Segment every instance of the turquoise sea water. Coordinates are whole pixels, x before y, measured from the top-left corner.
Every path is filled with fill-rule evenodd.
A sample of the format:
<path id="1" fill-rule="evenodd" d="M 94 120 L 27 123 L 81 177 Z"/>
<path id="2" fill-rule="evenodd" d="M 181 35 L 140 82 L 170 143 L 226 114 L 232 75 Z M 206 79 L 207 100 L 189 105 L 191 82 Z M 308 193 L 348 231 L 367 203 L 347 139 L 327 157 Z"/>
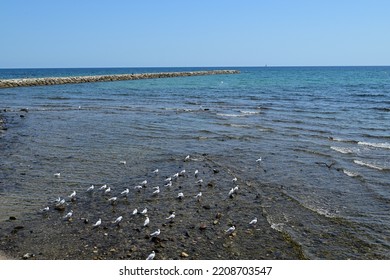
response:
<path id="1" fill-rule="evenodd" d="M 0 223 L 10 216 L 29 216 L 48 201 L 72 189 L 82 190 L 92 184 L 134 184 L 155 168 L 166 169 L 166 176 L 171 172 L 165 162 L 190 155 L 207 155 L 214 162 L 238 177 L 240 183 L 257 182 L 262 183 L 256 190 L 262 198 L 257 208 L 267 220 L 270 228 L 286 234 L 299 245 L 307 258 L 390 258 L 390 67 L 266 67 L 262 68 L 237 68 L 242 74 L 131 81 L 0 89 L 0 108 L 9 128 L 0 134 Z M 203 70 L 208 68 L 191 69 L 187 68 L 112 69 L 0 69 L 0 79 L 9 78 L 113 74 L 173 71 Z M 60 181 L 52 175 L 57 172 L 61 172 Z M 118 162 L 126 160 L 126 171 Z M 19 110 L 28 107 L 28 113 Z"/>

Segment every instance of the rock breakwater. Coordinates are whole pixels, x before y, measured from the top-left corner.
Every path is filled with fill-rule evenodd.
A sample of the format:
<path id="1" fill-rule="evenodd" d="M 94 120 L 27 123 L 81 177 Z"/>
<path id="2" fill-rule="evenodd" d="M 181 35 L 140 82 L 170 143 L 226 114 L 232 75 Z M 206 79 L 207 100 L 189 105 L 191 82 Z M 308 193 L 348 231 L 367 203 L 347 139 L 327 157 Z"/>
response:
<path id="1" fill-rule="evenodd" d="M 17 87 L 36 86 L 53 85 L 98 82 L 120 81 L 127 80 L 152 79 L 163 78 L 181 77 L 194 76 L 217 75 L 232 74 L 237 74 L 241 72 L 237 70 L 212 70 L 210 71 L 200 71 L 178 72 L 170 72 L 150 73 L 128 74 L 105 75 L 91 76 L 82 76 L 60 77 L 27 78 L 15 79 L 0 79 L 0 88 Z"/>

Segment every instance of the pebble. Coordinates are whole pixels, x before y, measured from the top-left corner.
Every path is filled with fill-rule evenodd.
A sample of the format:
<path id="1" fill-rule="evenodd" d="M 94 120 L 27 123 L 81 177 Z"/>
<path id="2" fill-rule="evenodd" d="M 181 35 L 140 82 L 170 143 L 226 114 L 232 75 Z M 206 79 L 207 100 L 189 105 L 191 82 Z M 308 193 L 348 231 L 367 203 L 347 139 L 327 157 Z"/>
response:
<path id="1" fill-rule="evenodd" d="M 184 258 L 190 257 L 189 256 L 186 252 L 182 252 L 180 256 Z"/>

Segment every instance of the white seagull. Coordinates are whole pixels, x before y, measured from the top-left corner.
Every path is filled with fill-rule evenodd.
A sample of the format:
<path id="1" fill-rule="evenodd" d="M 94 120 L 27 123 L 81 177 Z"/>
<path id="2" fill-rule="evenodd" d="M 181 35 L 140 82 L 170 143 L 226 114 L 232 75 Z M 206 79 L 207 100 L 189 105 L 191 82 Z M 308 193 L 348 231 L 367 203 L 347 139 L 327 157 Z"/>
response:
<path id="1" fill-rule="evenodd" d="M 137 208 L 136 210 L 135 208 L 132 213 L 134 215 L 136 215 L 138 212 Z"/>
<path id="2" fill-rule="evenodd" d="M 122 160 L 121 159 L 120 164 L 122 164 L 126 165 L 126 161 L 125 160 Z"/>
<path id="3" fill-rule="evenodd" d="M 91 185 L 87 190 L 87 192 L 90 192 L 94 190 L 94 185 Z"/>
<path id="4" fill-rule="evenodd" d="M 237 178 L 235 176 L 232 180 L 232 182 L 237 182 Z"/>
<path id="5" fill-rule="evenodd" d="M 172 185 L 172 181 L 170 181 L 163 186 L 167 187 L 171 187 Z"/>
<path id="6" fill-rule="evenodd" d="M 157 174 L 159 171 L 159 169 L 155 169 L 152 173 Z"/>
<path id="7" fill-rule="evenodd" d="M 108 199 L 109 202 L 114 203 L 117 199 L 117 197 L 112 197 Z"/>
<path id="8" fill-rule="evenodd" d="M 195 170 L 194 175 L 196 178 L 198 175 L 199 171 L 197 170 Z"/>
<path id="9" fill-rule="evenodd" d="M 256 162 L 258 162 L 258 163 L 262 161 L 262 158 L 261 157 L 257 159 Z"/>
<path id="10" fill-rule="evenodd" d="M 59 178 L 61 174 L 59 173 L 54 173 L 54 177 Z"/>
<path id="11" fill-rule="evenodd" d="M 167 181 L 167 182 L 172 180 L 172 178 L 170 177 L 167 178 L 163 181 Z"/>
<path id="12" fill-rule="evenodd" d="M 151 237 L 155 237 L 159 235 L 160 235 L 160 229 L 156 229 L 158 230 L 150 234 Z"/>
<path id="13" fill-rule="evenodd" d="M 41 208 L 41 212 L 45 212 L 49 211 L 49 206 L 46 207 L 42 209 Z"/>
<path id="14" fill-rule="evenodd" d="M 232 197 L 234 193 L 234 188 L 232 188 L 229 192 L 228 196 L 229 194 L 229 197 Z"/>
<path id="15" fill-rule="evenodd" d="M 257 217 L 256 217 L 251 221 L 250 221 L 249 225 L 255 225 L 257 222 Z"/>
<path id="16" fill-rule="evenodd" d="M 158 186 L 157 186 L 154 192 L 153 191 L 153 195 L 156 195 L 160 193 L 160 190 Z"/>
<path id="17" fill-rule="evenodd" d="M 184 198 L 184 195 L 181 191 L 179 194 L 178 192 L 177 198 L 180 199 Z"/>
<path id="18" fill-rule="evenodd" d="M 148 226 L 148 225 L 150 221 L 149 217 L 146 215 L 146 218 L 143 225 L 144 227 Z"/>
<path id="19" fill-rule="evenodd" d="M 168 217 L 165 219 L 170 220 L 171 220 L 175 218 L 175 212 L 171 212 L 173 213 Z"/>
<path id="20" fill-rule="evenodd" d="M 184 160 L 185 161 L 191 160 L 190 159 L 190 155 L 187 155 Z"/>
<path id="21" fill-rule="evenodd" d="M 106 189 L 105 189 L 104 193 L 106 194 L 110 192 L 111 192 L 111 188 L 109 187 Z"/>
<path id="22" fill-rule="evenodd" d="M 120 193 L 122 194 L 120 195 L 127 196 L 129 193 L 129 189 L 128 188 L 126 189 Z"/>
<path id="23" fill-rule="evenodd" d="M 183 175 L 187 172 L 186 171 L 184 168 L 181 172 L 180 170 L 179 176 L 185 176 Z"/>
<path id="24" fill-rule="evenodd" d="M 143 208 L 145 209 L 140 213 L 144 215 L 147 213 L 147 208 Z"/>
<path id="25" fill-rule="evenodd" d="M 139 190 L 143 189 L 142 188 L 142 186 L 140 185 L 138 185 L 134 187 L 134 189 Z"/>
<path id="26" fill-rule="evenodd" d="M 147 182 L 147 180 L 145 180 L 142 182 L 141 183 L 142 186 L 146 186 Z"/>
<path id="27" fill-rule="evenodd" d="M 175 179 L 179 177 L 179 173 L 174 173 L 176 174 L 172 175 L 172 178 Z"/>
<path id="28" fill-rule="evenodd" d="M 68 197 L 72 199 L 75 198 L 76 194 L 76 191 L 73 191 Z"/>
<path id="29" fill-rule="evenodd" d="M 69 210 L 71 211 L 67 213 L 63 218 L 64 219 L 70 219 L 71 218 L 73 214 L 73 210 Z"/>
<path id="30" fill-rule="evenodd" d="M 98 189 L 100 190 L 104 190 L 108 187 L 107 186 L 106 184 L 102 186 Z"/>
<path id="31" fill-rule="evenodd" d="M 149 256 L 145 259 L 148 260 L 153 260 L 155 256 L 155 251 L 152 251 L 151 255 L 150 253 Z"/>
<path id="32" fill-rule="evenodd" d="M 203 179 L 199 179 L 199 180 L 195 182 L 198 184 L 202 184 L 203 183 Z"/>
<path id="33" fill-rule="evenodd" d="M 116 224 L 120 225 L 118 224 L 121 222 L 123 218 L 123 216 L 119 216 L 116 220 L 111 223 Z"/>
<path id="34" fill-rule="evenodd" d="M 99 217 L 99 219 L 93 226 L 93 228 L 95 228 L 101 225 L 101 220 Z"/>
<path id="35" fill-rule="evenodd" d="M 201 195 L 202 197 L 202 192 L 200 192 L 194 197 L 200 199 Z"/>
<path id="36" fill-rule="evenodd" d="M 230 234 L 236 229 L 234 225 L 232 226 L 226 230 L 225 229 L 225 233 Z"/>

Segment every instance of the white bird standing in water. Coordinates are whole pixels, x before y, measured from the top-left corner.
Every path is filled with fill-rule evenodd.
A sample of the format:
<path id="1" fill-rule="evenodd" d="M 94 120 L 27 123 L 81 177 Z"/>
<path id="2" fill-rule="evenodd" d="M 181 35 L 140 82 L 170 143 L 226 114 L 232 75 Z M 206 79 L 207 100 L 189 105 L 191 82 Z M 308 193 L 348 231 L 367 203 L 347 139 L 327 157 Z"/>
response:
<path id="1" fill-rule="evenodd" d="M 137 208 L 136 210 L 135 208 L 132 213 L 134 215 L 136 215 L 138 212 Z"/>
<path id="2" fill-rule="evenodd" d="M 153 190 L 153 195 L 156 195 L 160 193 L 160 188 L 157 186 L 158 187 L 154 187 L 156 188 L 154 192 Z"/>
<path id="3" fill-rule="evenodd" d="M 232 188 L 229 192 L 229 194 L 228 192 L 229 197 L 233 197 L 234 192 L 234 188 Z"/>
<path id="4" fill-rule="evenodd" d="M 62 175 L 60 173 L 54 173 L 54 177 L 58 178 Z"/>
<path id="5" fill-rule="evenodd" d="M 199 200 L 201 198 L 202 194 L 202 192 L 200 192 L 194 197 L 197 198 Z"/>
<path id="6" fill-rule="evenodd" d="M 257 217 L 256 217 L 251 221 L 250 221 L 249 225 L 255 225 L 257 222 Z"/>
<path id="7" fill-rule="evenodd" d="M 179 172 L 179 176 L 184 176 L 186 172 L 186 170 L 184 169 Z"/>
<path id="8" fill-rule="evenodd" d="M 46 207 L 40 210 L 42 212 L 48 212 L 49 210 L 49 206 Z"/>
<path id="9" fill-rule="evenodd" d="M 257 159 L 256 162 L 259 163 L 263 160 L 262 159 L 261 157 Z"/>
<path id="10" fill-rule="evenodd" d="M 181 191 L 179 194 L 178 192 L 177 198 L 179 199 L 183 199 L 184 197 L 184 195 Z"/>
<path id="11" fill-rule="evenodd" d="M 146 214 L 146 218 L 143 225 L 144 227 L 148 226 L 148 225 L 150 222 L 150 220 L 148 216 Z"/>
<path id="12" fill-rule="evenodd" d="M 194 175 L 195 177 L 199 177 L 198 176 L 199 171 L 197 170 L 195 170 Z"/>
<path id="13" fill-rule="evenodd" d="M 160 229 L 156 229 L 158 230 L 150 234 L 151 237 L 155 237 L 159 235 L 160 235 Z"/>
<path id="14" fill-rule="evenodd" d="M 232 226 L 226 230 L 225 229 L 225 233 L 230 234 L 236 229 L 234 225 Z"/>
<path id="15" fill-rule="evenodd" d="M 76 194 L 76 191 L 73 191 L 68 197 L 72 199 L 75 198 Z"/>
<path id="16" fill-rule="evenodd" d="M 93 228 L 95 228 L 101 225 L 101 221 L 102 222 L 100 218 L 99 219 L 93 226 Z"/>
<path id="17" fill-rule="evenodd" d="M 105 189 L 104 193 L 107 194 L 110 192 L 111 192 L 111 188 L 109 187 L 106 189 Z"/>
<path id="18" fill-rule="evenodd" d="M 184 160 L 185 161 L 189 161 L 190 159 L 190 155 L 187 155 Z"/>
<path id="19" fill-rule="evenodd" d="M 133 188 L 139 191 L 142 189 L 142 186 L 140 185 L 138 185 Z"/>
<path id="20" fill-rule="evenodd" d="M 111 223 L 119 225 L 120 221 L 121 222 L 123 218 L 123 216 L 119 216 L 116 220 Z"/>
<path id="21" fill-rule="evenodd" d="M 112 197 L 107 200 L 113 204 L 116 202 L 117 198 L 118 197 Z"/>
<path id="22" fill-rule="evenodd" d="M 149 256 L 145 259 L 148 260 L 153 260 L 155 256 L 155 251 L 152 251 L 151 255 L 150 253 Z"/>
<path id="23" fill-rule="evenodd" d="M 156 174 L 159 172 L 159 169 L 156 169 L 151 173 Z"/>
<path id="24" fill-rule="evenodd" d="M 67 213 L 63 218 L 64 219 L 68 220 L 72 217 L 73 213 L 73 210 L 69 210 L 71 211 Z"/>
<path id="25" fill-rule="evenodd" d="M 142 182 L 141 183 L 142 186 L 146 186 L 147 182 L 147 180 L 145 180 Z"/>
<path id="26" fill-rule="evenodd" d="M 147 208 L 143 208 L 145 209 L 140 213 L 144 215 L 147 213 Z"/>
<path id="27" fill-rule="evenodd" d="M 235 176 L 232 180 L 232 182 L 237 182 L 237 178 Z"/>
<path id="28" fill-rule="evenodd" d="M 108 187 L 107 186 L 106 184 L 102 186 L 98 189 L 100 190 L 104 190 Z"/>
<path id="29" fill-rule="evenodd" d="M 87 192 L 92 192 L 94 189 L 94 185 L 91 185 L 87 190 Z"/>
<path id="30" fill-rule="evenodd" d="M 202 184 L 203 183 L 203 179 L 199 179 L 196 183 L 198 184 Z"/>
<path id="31" fill-rule="evenodd" d="M 165 219 L 170 220 L 171 220 L 175 218 L 175 212 L 171 212 L 173 213 L 168 217 Z"/>
<path id="32" fill-rule="evenodd" d="M 127 196 L 129 193 L 129 189 L 128 188 L 126 189 L 120 193 L 122 194 L 120 195 Z"/>
<path id="33" fill-rule="evenodd" d="M 172 185 L 172 181 L 169 181 L 168 183 L 163 186 L 167 187 L 171 187 Z"/>

